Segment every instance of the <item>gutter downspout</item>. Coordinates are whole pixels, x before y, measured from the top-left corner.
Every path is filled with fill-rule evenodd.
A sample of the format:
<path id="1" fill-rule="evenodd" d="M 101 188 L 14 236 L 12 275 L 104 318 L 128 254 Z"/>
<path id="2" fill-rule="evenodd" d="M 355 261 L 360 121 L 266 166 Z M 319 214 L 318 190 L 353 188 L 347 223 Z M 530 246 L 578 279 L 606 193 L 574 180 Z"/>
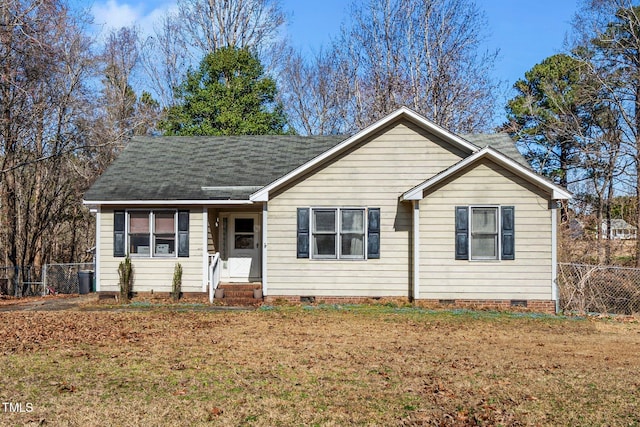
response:
<path id="1" fill-rule="evenodd" d="M 413 297 L 414 301 L 420 298 L 420 281 L 419 277 L 420 273 L 420 236 L 419 229 L 420 221 L 419 200 L 412 200 L 413 208 Z"/>
<path id="2" fill-rule="evenodd" d="M 558 201 L 552 199 L 551 204 L 551 225 L 552 229 L 551 242 L 551 256 L 552 268 L 551 273 L 552 299 L 555 303 L 555 310 L 556 314 L 560 312 L 560 305 L 557 280 L 558 275 L 557 252 L 558 210 L 557 212 L 558 205 Z"/>

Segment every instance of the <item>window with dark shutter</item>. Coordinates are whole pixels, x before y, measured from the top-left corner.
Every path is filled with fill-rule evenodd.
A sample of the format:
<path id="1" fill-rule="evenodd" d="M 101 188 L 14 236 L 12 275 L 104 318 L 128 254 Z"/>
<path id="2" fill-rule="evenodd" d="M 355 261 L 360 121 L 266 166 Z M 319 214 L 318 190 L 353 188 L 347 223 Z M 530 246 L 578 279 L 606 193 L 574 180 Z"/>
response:
<path id="1" fill-rule="evenodd" d="M 114 211 L 114 257 L 125 257 L 126 253 L 125 248 L 125 211 Z"/>
<path id="2" fill-rule="evenodd" d="M 189 257 L 189 211 L 178 211 L 178 257 Z"/>
<path id="3" fill-rule="evenodd" d="M 368 208 L 368 214 L 367 255 L 369 259 L 380 259 L 380 208 Z"/>
<path id="4" fill-rule="evenodd" d="M 297 258 L 309 258 L 309 208 L 297 208 Z"/>
<path id="5" fill-rule="evenodd" d="M 514 206 L 505 206 L 499 207 L 495 206 L 457 206 L 455 210 L 455 260 L 515 260 L 515 231 Z"/>
<path id="6" fill-rule="evenodd" d="M 469 246 L 468 241 L 469 237 L 468 218 L 468 206 L 457 206 L 455 209 L 455 260 L 469 260 Z"/>
<path id="7" fill-rule="evenodd" d="M 502 206 L 501 211 L 501 260 L 514 260 L 515 258 L 514 226 L 514 206 Z"/>

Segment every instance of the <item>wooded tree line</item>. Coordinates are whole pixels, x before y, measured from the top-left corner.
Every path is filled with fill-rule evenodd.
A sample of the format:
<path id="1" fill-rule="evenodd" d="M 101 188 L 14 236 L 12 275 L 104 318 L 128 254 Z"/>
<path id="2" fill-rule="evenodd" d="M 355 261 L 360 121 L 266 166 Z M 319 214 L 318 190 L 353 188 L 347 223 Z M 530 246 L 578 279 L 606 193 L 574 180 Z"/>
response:
<path id="1" fill-rule="evenodd" d="M 507 107 L 508 120 L 502 128 L 514 135 L 533 168 L 573 191 L 575 196 L 573 202 L 561 211 L 566 222 L 571 214 L 585 222 L 591 216 L 597 242 L 597 262 L 612 263 L 610 239 L 603 239 L 603 229 L 611 231 L 611 218 L 620 218 L 623 211 L 616 206 L 622 201 L 632 202 L 624 219 L 636 227 L 640 221 L 640 7 L 632 0 L 589 0 L 576 14 L 566 51 L 548 58 L 536 65 L 515 84 L 516 96 L 509 101 Z M 635 262 L 640 268 L 640 240 L 636 240 Z"/>
<path id="2" fill-rule="evenodd" d="M 401 105 L 409 105 L 446 127 L 465 132 L 489 128 L 493 106 L 493 84 L 488 77 L 494 56 L 480 51 L 485 26 L 482 14 L 470 0 L 436 0 L 428 3 L 405 0 L 374 0 L 363 6 L 354 0 L 351 18 L 332 44 L 309 59 L 295 50 L 283 35 L 287 18 L 278 0 L 177 0 L 177 9 L 161 18 L 152 34 L 141 34 L 137 27 L 113 29 L 105 36 L 97 36 L 87 10 L 72 9 L 66 0 L 6 0 L 0 6 L 0 106 L 0 255 L 4 266 L 40 266 L 49 262 L 71 262 L 91 258 L 87 252 L 94 244 L 94 218 L 81 203 L 83 193 L 133 136 L 145 134 L 236 134 L 289 133 L 312 134 L 348 133 L 365 126 Z"/>
<path id="3" fill-rule="evenodd" d="M 97 36 L 88 11 L 71 8 L 67 0 L 6 0 L 0 4 L 0 255 L 5 266 L 42 265 L 49 262 L 71 262 L 90 258 L 86 251 L 94 245 L 94 218 L 81 203 L 83 193 L 134 135 L 186 134 L 296 133 L 314 135 L 352 133 L 405 104 L 451 131 L 463 133 L 489 131 L 495 118 L 498 83 L 491 76 L 497 53 L 482 49 L 488 22 L 473 0 L 386 0 L 352 1 L 347 19 L 331 43 L 309 56 L 294 48 L 284 34 L 288 17 L 277 0 L 178 0 L 176 9 L 159 19 L 152 34 L 142 34 L 136 26 L 113 29 L 105 36 Z M 507 106 L 508 120 L 502 128 L 515 134 L 533 167 L 581 194 L 580 200 L 604 214 L 609 200 L 622 189 L 638 191 L 640 142 L 640 39 L 636 9 L 629 0 L 589 0 L 577 18 L 573 46 L 566 54 L 549 59 L 533 69 L 516 86 L 517 95 Z"/>

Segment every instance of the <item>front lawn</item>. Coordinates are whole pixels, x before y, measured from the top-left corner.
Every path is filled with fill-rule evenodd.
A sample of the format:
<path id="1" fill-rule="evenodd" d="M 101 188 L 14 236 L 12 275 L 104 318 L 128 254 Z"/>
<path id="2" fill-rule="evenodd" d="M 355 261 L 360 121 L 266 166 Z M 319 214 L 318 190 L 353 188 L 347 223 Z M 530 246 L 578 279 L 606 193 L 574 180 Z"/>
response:
<path id="1" fill-rule="evenodd" d="M 54 425 L 58 426 L 123 425 L 411 425 L 640 425 L 640 327 L 638 323 L 487 312 L 451 311 L 434 312 L 420 309 L 373 306 L 347 307 L 268 307 L 248 312 L 216 312 L 154 308 L 144 311 L 0 312 L 0 425 Z"/>

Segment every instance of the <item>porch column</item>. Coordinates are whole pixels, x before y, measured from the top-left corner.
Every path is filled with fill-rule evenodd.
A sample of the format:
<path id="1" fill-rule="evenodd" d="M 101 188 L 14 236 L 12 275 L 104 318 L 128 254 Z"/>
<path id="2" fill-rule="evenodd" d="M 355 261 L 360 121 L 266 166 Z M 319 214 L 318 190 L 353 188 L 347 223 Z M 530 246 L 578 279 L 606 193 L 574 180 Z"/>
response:
<path id="1" fill-rule="evenodd" d="M 208 275 L 208 230 L 209 226 L 208 219 L 208 207 L 204 206 L 202 209 L 203 233 L 202 240 L 203 249 L 202 252 L 202 292 L 206 292 L 209 280 Z"/>
<path id="2" fill-rule="evenodd" d="M 263 296 L 268 295 L 268 289 L 267 266 L 267 235 L 268 213 L 268 202 L 264 201 L 262 207 L 262 253 L 261 255 L 262 259 L 261 266 L 262 286 L 262 290 Z"/>
<path id="3" fill-rule="evenodd" d="M 420 215 L 419 206 L 420 200 L 413 200 L 413 273 L 413 296 L 414 300 L 419 298 L 419 293 L 420 285 L 419 281 L 420 267 L 419 265 L 420 261 L 420 235 L 419 231 L 420 221 Z"/>

